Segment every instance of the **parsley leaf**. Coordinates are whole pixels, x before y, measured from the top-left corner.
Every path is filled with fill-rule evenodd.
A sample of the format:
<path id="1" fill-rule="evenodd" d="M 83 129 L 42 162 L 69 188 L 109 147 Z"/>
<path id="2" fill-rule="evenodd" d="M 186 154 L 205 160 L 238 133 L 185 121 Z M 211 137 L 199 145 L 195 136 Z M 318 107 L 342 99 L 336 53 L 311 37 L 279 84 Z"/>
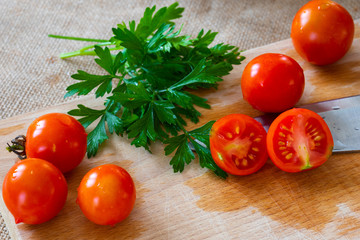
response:
<path id="1" fill-rule="evenodd" d="M 93 45 L 87 46 L 77 51 L 61 54 L 63 58 L 86 55 L 94 55 L 96 64 L 104 70 L 104 74 L 94 74 L 80 70 L 71 77 L 78 81 L 68 87 L 65 97 L 75 95 L 86 95 L 94 91 L 96 98 L 107 96 L 102 109 L 92 109 L 80 104 L 77 109 L 69 111 L 70 115 L 78 116 L 84 127 L 91 129 L 88 135 L 88 157 L 95 156 L 100 145 L 109 138 L 109 134 L 125 135 L 132 140 L 131 144 L 137 147 L 142 147 L 151 152 L 151 143 L 158 140 L 166 145 L 164 149 L 166 155 L 172 155 L 170 162 L 175 172 L 182 172 L 189 163 L 198 156 L 200 166 L 209 169 L 225 179 L 226 175 L 213 161 L 209 146 L 209 133 L 214 120 L 192 131 L 186 130 L 187 120 L 198 123 L 201 114 L 197 107 L 209 109 L 210 106 L 205 99 L 195 94 L 202 89 L 216 88 L 224 76 L 230 73 L 234 65 L 240 64 L 244 58 L 237 47 L 222 43 L 211 46 L 218 32 L 201 30 L 194 39 L 188 35 L 181 35 L 182 26 L 176 30 L 175 20 L 180 18 L 184 10 L 176 2 L 170 6 L 161 8 L 156 12 L 156 6 L 145 9 L 144 15 L 136 25 L 135 19 L 127 23 L 123 22 L 112 29 L 113 36 L 108 40 L 79 38 L 62 36 L 48 35 L 57 38 L 98 42 Z"/>

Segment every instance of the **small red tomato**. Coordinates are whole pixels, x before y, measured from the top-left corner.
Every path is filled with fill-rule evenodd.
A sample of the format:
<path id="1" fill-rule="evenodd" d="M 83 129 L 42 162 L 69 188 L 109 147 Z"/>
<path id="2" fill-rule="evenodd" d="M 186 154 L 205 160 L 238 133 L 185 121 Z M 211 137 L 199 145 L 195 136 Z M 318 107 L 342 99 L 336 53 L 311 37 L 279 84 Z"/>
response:
<path id="1" fill-rule="evenodd" d="M 134 183 L 129 173 L 125 169 L 113 164 L 105 164 L 91 169 L 83 178 L 78 189 L 78 193 L 77 202 L 85 216 L 91 221 L 100 225 L 114 225 L 124 220 L 131 212 L 134 206 L 136 197 L 136 192 Z"/>
<path id="2" fill-rule="evenodd" d="M 318 65 L 324 65 L 334 63 L 345 55 L 351 46 L 354 36 L 354 22 L 348 11 L 336 2 L 328 0 L 313 0 L 304 5 L 296 14 L 293 20 L 291 32 L 291 36 L 294 47 L 300 56 L 310 63 Z"/>
<path id="3" fill-rule="evenodd" d="M 277 117 L 269 128 L 267 136 L 267 146 L 269 157 L 275 165 L 284 171 L 289 172 L 298 172 L 318 167 L 324 163 L 331 156 L 333 147 L 334 145 L 331 133 L 325 121 L 316 113 L 306 109 L 295 108 L 284 112 Z"/>
<path id="4" fill-rule="evenodd" d="M 27 131 L 25 148 L 27 157 L 30 158 L 40 158 L 50 162 L 60 169 L 64 173 L 70 171 L 80 164 L 85 155 L 87 146 L 87 135 L 83 126 L 74 118 L 66 114 L 60 113 L 49 113 L 51 114 L 46 114 L 38 118 L 31 123 Z"/>
<path id="5" fill-rule="evenodd" d="M 18 162 L 10 169 L 4 179 L 2 191 L 3 197 L 5 204 L 14 217 L 16 223 L 39 224 L 48 221 L 57 215 L 63 207 L 66 201 L 67 195 L 67 183 L 61 171 L 52 164 L 45 160 L 33 158 L 29 158 Z"/>
<path id="6" fill-rule="evenodd" d="M 266 132 L 262 125 L 254 119 L 246 115 L 240 114 L 230 114 L 216 121 L 212 127 L 210 134 L 210 148 L 212 156 L 216 164 L 222 169 L 228 173 L 235 175 L 247 175 L 257 172 L 266 162 L 268 157 L 266 149 Z"/>
<path id="7" fill-rule="evenodd" d="M 259 56 L 251 60 L 246 66 L 242 74 L 241 85 L 243 97 L 246 101 L 256 109 L 265 112 L 281 112 L 293 107 L 298 102 L 302 95 L 304 88 L 305 82 L 303 70 L 295 60 L 283 54 L 267 53 Z"/>

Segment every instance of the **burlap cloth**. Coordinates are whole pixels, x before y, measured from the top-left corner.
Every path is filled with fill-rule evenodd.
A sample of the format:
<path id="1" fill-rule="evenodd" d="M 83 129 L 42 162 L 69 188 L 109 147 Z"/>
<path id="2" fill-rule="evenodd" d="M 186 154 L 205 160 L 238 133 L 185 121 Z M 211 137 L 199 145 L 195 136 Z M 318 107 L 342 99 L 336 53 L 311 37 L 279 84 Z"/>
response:
<path id="1" fill-rule="evenodd" d="M 0 119 L 7 118 L 71 100 L 72 98 L 64 99 L 65 90 L 68 85 L 74 82 L 70 76 L 79 69 L 90 70 L 95 73 L 100 70 L 91 63 L 93 57 L 80 57 L 67 60 L 60 60 L 57 55 L 63 52 L 76 50 L 89 43 L 69 41 L 49 38 L 47 34 L 54 34 L 98 38 L 108 39 L 111 35 L 111 28 L 122 21 L 139 20 L 145 8 L 156 4 L 158 8 L 169 5 L 175 1 L 107 0 L 93 0 L 89 1 L 59 0 L 48 1 L 44 0 L 31 1 L 25 0 L 1 0 L 0 9 L 0 91 L 1 95 L 0 108 Z M 289 38 L 292 19 L 299 8 L 309 0 L 260 0 L 256 1 L 244 0 L 207 0 L 197 1 L 185 0 L 179 2 L 181 7 L 185 7 L 183 18 L 176 23 L 184 24 L 183 33 L 195 35 L 202 29 L 219 32 L 215 42 L 223 42 L 238 46 L 244 50 L 268 44 L 277 41 Z M 344 6 L 356 20 L 360 17 L 360 0 L 343 0 L 338 2 Z M 0 230 L 0 239 L 10 239 L 8 231 L 1 217 Z"/>

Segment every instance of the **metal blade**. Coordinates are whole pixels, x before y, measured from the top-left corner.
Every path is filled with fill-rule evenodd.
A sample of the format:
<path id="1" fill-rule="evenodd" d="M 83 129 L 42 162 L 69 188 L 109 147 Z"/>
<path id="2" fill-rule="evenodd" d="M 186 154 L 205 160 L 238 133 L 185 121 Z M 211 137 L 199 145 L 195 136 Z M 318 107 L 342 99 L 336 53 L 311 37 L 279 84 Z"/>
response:
<path id="1" fill-rule="evenodd" d="M 322 116 L 330 129 L 334 140 L 334 147 L 333 152 L 347 152 L 360 151 L 360 95 L 359 95 L 349 97 L 331 100 L 304 105 L 300 107 L 311 110 Z M 271 123 L 279 114 L 266 114 L 255 118 L 258 121 L 262 124 L 267 131 Z"/>
<path id="2" fill-rule="evenodd" d="M 318 113 L 325 121 L 330 129 L 334 140 L 334 147 L 333 152 L 347 152 L 360 151 L 360 105 L 341 109 Z"/>
<path id="3" fill-rule="evenodd" d="M 349 152 L 360 151 L 360 95 L 354 96 L 314 103 L 301 106 L 298 108 L 303 108 L 311 110 L 319 114 L 327 124 L 332 134 L 334 141 L 334 147 L 333 152 Z M 254 118 L 263 125 L 266 131 L 267 131 L 272 122 L 280 114 L 266 114 Z M 194 148 L 190 142 L 189 143 L 190 148 L 194 151 Z"/>
<path id="4" fill-rule="evenodd" d="M 330 100 L 319 102 L 309 104 L 300 106 L 299 108 L 303 108 L 311 110 L 319 114 L 322 112 L 324 112 L 343 109 L 356 106 L 360 106 L 360 95 L 356 95 L 356 96 L 347 97 L 343 98 Z M 254 118 L 261 123 L 267 131 L 269 127 L 273 121 L 279 114 L 267 114 L 256 117 Z"/>

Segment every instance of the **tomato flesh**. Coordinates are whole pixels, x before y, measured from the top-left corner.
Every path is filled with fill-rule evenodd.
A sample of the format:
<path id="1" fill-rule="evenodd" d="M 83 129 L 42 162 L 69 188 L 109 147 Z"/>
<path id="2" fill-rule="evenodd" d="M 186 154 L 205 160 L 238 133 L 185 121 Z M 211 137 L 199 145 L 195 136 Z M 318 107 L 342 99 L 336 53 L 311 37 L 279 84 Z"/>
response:
<path id="1" fill-rule="evenodd" d="M 291 109 L 279 115 L 271 125 L 268 132 L 267 141 L 268 154 L 276 166 L 285 171 L 290 172 L 297 172 L 318 167 L 324 163 L 328 159 L 332 152 L 333 144 L 332 136 L 330 131 L 324 120 L 317 114 L 309 110 L 303 109 Z"/>
<path id="2" fill-rule="evenodd" d="M 105 164 L 91 169 L 83 178 L 78 189 L 78 193 L 77 202 L 85 216 L 91 221 L 100 225 L 114 225 L 124 220 L 131 212 L 134 206 L 136 197 L 136 192 L 134 183 L 129 173 L 125 169 L 113 164 Z"/>
<path id="3" fill-rule="evenodd" d="M 31 158 L 20 161 L 10 169 L 4 179 L 2 192 L 4 201 L 8 209 L 14 217 L 16 223 L 39 224 L 48 221 L 57 215 L 63 207 L 66 201 L 67 195 L 67 183 L 62 173 L 53 164 L 41 159 Z"/>
<path id="4" fill-rule="evenodd" d="M 266 132 L 262 125 L 254 119 L 246 115 L 240 114 L 231 114 L 222 118 L 215 122 L 211 130 L 210 137 L 210 148 L 212 156 L 216 164 L 225 171 L 234 175 L 246 175 L 251 174 L 259 170 L 265 163 L 267 159 L 266 144 Z"/>

